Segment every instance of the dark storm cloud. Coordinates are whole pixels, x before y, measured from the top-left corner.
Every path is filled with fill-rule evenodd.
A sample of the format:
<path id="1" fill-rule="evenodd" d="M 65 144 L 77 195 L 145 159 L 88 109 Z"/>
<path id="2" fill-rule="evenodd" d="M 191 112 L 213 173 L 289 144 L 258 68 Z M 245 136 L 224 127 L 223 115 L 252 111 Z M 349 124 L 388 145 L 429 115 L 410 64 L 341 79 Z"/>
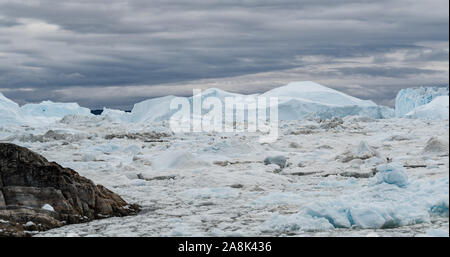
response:
<path id="1" fill-rule="evenodd" d="M 155 91 L 157 85 L 166 84 L 172 88 L 170 92 L 176 94 L 186 94 L 186 88 L 178 85 L 199 84 L 198 79 L 213 79 L 218 82 L 214 86 L 237 92 L 264 91 L 290 79 L 314 80 L 358 96 L 371 98 L 381 103 L 390 102 L 399 88 L 417 84 L 448 83 L 448 0 L 420 1 L 371 1 L 355 0 L 333 1 L 302 1 L 286 0 L 282 1 L 250 0 L 239 1 L 191 0 L 169 1 L 155 0 L 113 1 L 105 0 L 83 1 L 0 1 L 0 92 L 21 103 L 46 99 L 57 101 L 77 101 L 89 107 L 129 107 L 138 99 L 160 95 L 168 90 Z M 271 74 L 285 78 L 269 78 L 264 75 L 264 82 L 258 83 L 258 88 L 232 82 L 247 74 Z M 386 87 L 387 80 L 391 89 L 373 90 L 374 96 L 365 96 L 345 85 L 357 85 L 367 87 Z M 100 92 L 107 92 L 109 87 L 120 93 L 116 98 Z M 368 76 L 374 83 L 366 82 Z"/>
<path id="2" fill-rule="evenodd" d="M 405 77 L 409 75 L 413 75 L 428 74 L 439 73 L 439 71 L 428 69 L 407 68 L 385 67 L 353 67 L 349 68 L 338 68 L 339 72 L 344 76 L 356 74 L 366 75 L 374 77 L 391 77 L 400 78 Z"/>

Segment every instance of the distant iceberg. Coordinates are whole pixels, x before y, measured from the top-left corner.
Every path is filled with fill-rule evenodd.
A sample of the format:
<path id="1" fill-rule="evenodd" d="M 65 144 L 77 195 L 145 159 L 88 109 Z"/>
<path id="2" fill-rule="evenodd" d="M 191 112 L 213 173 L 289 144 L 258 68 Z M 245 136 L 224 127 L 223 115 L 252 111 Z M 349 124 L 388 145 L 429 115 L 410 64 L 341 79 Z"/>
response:
<path id="1" fill-rule="evenodd" d="M 35 104 L 27 104 L 21 107 L 18 104 L 7 98 L 0 92 L 0 124 L 37 124 L 50 123 L 61 119 L 67 115 L 81 115 L 86 116 L 91 115 L 89 108 L 80 107 L 77 103 L 57 103 L 49 101 L 45 101 Z"/>
<path id="2" fill-rule="evenodd" d="M 268 99 L 272 97 L 278 97 L 278 119 L 283 120 L 301 120 L 309 118 L 319 118 L 326 119 L 336 117 L 342 117 L 354 115 L 379 119 L 394 117 L 394 110 L 388 107 L 380 106 L 369 100 L 362 100 L 310 81 L 293 82 L 281 87 L 276 88 L 261 94 L 246 95 L 227 92 L 223 90 L 212 88 L 202 91 L 201 96 L 202 101 L 210 97 L 216 97 L 223 105 L 222 111 L 225 112 L 225 98 L 229 97 L 248 98 L 264 97 Z M 38 104 L 27 104 L 21 107 L 12 101 L 0 94 L 0 109 L 1 115 L 0 122 L 31 123 L 39 123 L 59 120 L 67 115 L 76 115 L 87 116 L 91 114 L 89 109 L 81 107 L 75 103 L 56 103 L 49 101 L 45 101 Z M 102 116 L 109 116 L 112 120 L 120 122 L 143 123 L 149 123 L 169 120 L 177 110 L 171 109 L 170 104 L 176 96 L 171 95 L 143 101 L 134 105 L 131 113 L 116 110 L 104 109 Z M 194 97 L 186 98 L 192 106 Z M 206 114 L 211 110 L 203 109 L 201 113 Z M 266 111 L 271 107 L 268 103 Z"/>
<path id="3" fill-rule="evenodd" d="M 449 86 L 445 87 L 430 87 L 408 88 L 400 90 L 396 97 L 395 104 L 395 113 L 396 117 L 403 117 L 408 114 L 414 110 L 416 108 L 420 106 L 425 105 L 432 102 L 436 97 L 443 96 L 449 96 Z M 448 114 L 448 108 L 447 111 Z"/>
<path id="4" fill-rule="evenodd" d="M 279 120 L 301 120 L 310 117 L 328 119 L 334 117 L 357 116 L 361 116 L 379 119 L 386 118 L 390 118 L 394 117 L 394 110 L 388 107 L 383 106 L 379 106 L 372 101 L 368 100 L 363 100 L 350 96 L 338 91 L 310 81 L 292 82 L 285 86 L 273 89 L 261 95 L 267 97 L 279 97 Z"/>
<path id="5" fill-rule="evenodd" d="M 449 97 L 448 95 L 446 96 L 439 96 L 433 99 L 430 103 L 423 105 L 417 107 L 405 115 L 405 116 L 409 118 L 430 119 L 449 119 Z"/>
<path id="6" fill-rule="evenodd" d="M 212 97 L 218 98 L 224 107 L 225 97 L 240 97 L 243 99 L 250 97 L 278 97 L 278 116 L 280 120 L 302 120 L 310 117 L 323 119 L 335 117 L 343 117 L 353 115 L 368 117 L 377 119 L 394 117 L 394 110 L 388 107 L 380 106 L 369 100 L 363 100 L 350 96 L 338 91 L 310 81 L 305 81 L 301 82 L 293 82 L 281 87 L 276 88 L 261 94 L 246 95 L 227 92 L 223 90 L 212 88 L 202 91 L 201 96 L 202 100 Z M 126 114 L 121 118 L 118 117 L 119 113 L 104 113 L 101 115 L 108 115 L 112 114 L 115 118 L 123 121 L 136 122 L 154 122 L 168 120 L 177 110 L 170 110 L 170 103 L 176 96 L 168 96 L 151 99 L 135 104 L 130 114 Z M 192 104 L 194 98 L 189 96 L 188 101 Z M 202 109 L 202 113 L 207 113 L 209 110 Z M 268 104 L 267 109 L 271 108 Z"/>
<path id="7" fill-rule="evenodd" d="M 45 101 L 35 104 L 26 104 L 21 107 L 20 110 L 21 115 L 25 116 L 42 117 L 51 117 L 62 118 L 67 115 L 73 114 L 80 115 L 91 115 L 90 109 L 81 107 L 76 103 L 57 103 L 50 101 Z"/>

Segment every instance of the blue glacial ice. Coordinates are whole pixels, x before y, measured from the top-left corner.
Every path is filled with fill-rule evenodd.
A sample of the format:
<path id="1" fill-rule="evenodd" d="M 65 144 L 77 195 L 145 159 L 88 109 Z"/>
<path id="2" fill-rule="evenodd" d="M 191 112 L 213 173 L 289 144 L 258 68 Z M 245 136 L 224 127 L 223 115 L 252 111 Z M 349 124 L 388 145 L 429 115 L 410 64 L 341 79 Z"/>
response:
<path id="1" fill-rule="evenodd" d="M 377 171 L 377 173 L 375 177 L 377 183 L 385 183 L 392 184 L 396 185 L 400 187 L 404 187 L 407 185 L 408 181 L 408 176 L 402 164 L 400 163 L 389 163 L 387 164 L 383 164 L 376 167 Z"/>
<path id="2" fill-rule="evenodd" d="M 26 116 L 35 117 L 37 116 L 62 118 L 67 115 L 73 114 L 78 115 L 82 115 L 86 116 L 91 115 L 90 109 L 81 107 L 76 103 L 57 103 L 50 101 L 45 101 L 35 104 L 26 104 L 21 107 L 20 110 L 21 115 Z"/>
<path id="3" fill-rule="evenodd" d="M 395 117 L 402 117 L 404 116 L 418 107 L 430 103 L 434 99 L 439 96 L 449 95 L 449 86 L 445 87 L 430 87 L 408 88 L 400 90 L 396 97 L 395 104 Z"/>
<path id="4" fill-rule="evenodd" d="M 223 90 L 212 88 L 203 91 L 200 98 L 204 100 L 210 97 L 217 97 L 220 101 L 222 105 L 222 112 L 225 112 L 225 98 L 230 97 L 239 97 L 243 99 L 261 97 L 269 98 L 274 97 L 278 97 L 278 117 L 282 120 L 302 120 L 311 117 L 323 118 L 342 117 L 353 115 L 375 118 L 390 118 L 394 116 L 394 110 L 388 107 L 380 106 L 369 100 L 362 100 L 310 81 L 304 81 L 300 82 L 293 82 L 281 87 L 276 88 L 261 94 L 245 95 L 227 92 Z M 168 120 L 178 110 L 170 109 L 170 103 L 176 97 L 172 96 L 167 96 L 143 101 L 144 102 L 136 103 L 130 114 L 122 114 L 128 117 L 121 119 L 133 122 L 150 122 Z M 187 100 L 192 104 L 194 98 L 190 96 Z M 204 114 L 210 111 L 210 109 L 201 109 Z M 268 113 L 270 107 L 268 104 L 266 112 Z M 116 118 L 119 113 L 113 113 Z"/>
<path id="5" fill-rule="evenodd" d="M 282 233 L 296 231 L 322 231 L 337 228 L 356 228 L 371 229 L 390 228 L 430 222 L 433 216 L 449 217 L 449 180 L 447 176 L 446 178 L 428 181 L 424 180 L 417 180 L 411 181 L 400 188 L 396 183 L 371 183 L 353 193 L 337 197 L 337 198 L 308 203 L 302 206 L 300 212 L 292 215 L 274 215 L 261 225 L 261 230 L 267 232 Z M 403 178 L 398 180 L 404 184 Z M 377 182 L 379 178 L 373 178 Z M 386 167 L 385 171 L 391 169 Z M 303 197 L 300 193 L 298 197 Z"/>
<path id="6" fill-rule="evenodd" d="M 446 120 L 444 119 L 449 119 L 449 96 L 438 96 L 433 99 L 430 103 L 416 107 L 411 111 L 404 116 L 410 118 L 429 119 L 434 120 L 441 119 Z"/>

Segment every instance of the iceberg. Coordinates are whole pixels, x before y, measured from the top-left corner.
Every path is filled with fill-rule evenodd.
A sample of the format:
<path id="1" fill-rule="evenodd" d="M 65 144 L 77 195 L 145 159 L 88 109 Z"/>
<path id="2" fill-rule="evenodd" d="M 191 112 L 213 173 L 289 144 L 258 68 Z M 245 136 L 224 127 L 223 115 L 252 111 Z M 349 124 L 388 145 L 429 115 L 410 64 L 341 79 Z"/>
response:
<path id="1" fill-rule="evenodd" d="M 335 117 L 356 116 L 360 116 L 379 119 L 384 118 L 392 118 L 395 112 L 390 108 L 383 106 L 379 106 L 372 101 L 368 100 L 363 100 L 350 96 L 338 91 L 321 85 L 311 81 L 305 81 L 301 82 L 293 82 L 281 87 L 273 89 L 261 95 L 264 97 L 278 97 L 279 101 L 279 120 L 302 120 L 311 117 L 315 118 L 328 119 Z"/>
<path id="2" fill-rule="evenodd" d="M 397 183 L 373 183 L 367 188 L 350 195 L 340 196 L 335 199 L 317 201 L 305 204 L 300 212 L 292 215 L 276 214 L 264 222 L 261 226 L 262 231 L 282 233 L 296 231 L 320 231 L 334 228 L 351 228 L 378 229 L 391 228 L 430 222 L 432 216 L 448 217 L 449 213 L 448 182 L 448 177 L 435 180 L 417 180 L 407 183 L 406 174 L 397 173 L 396 176 L 389 177 L 381 176 L 389 181 Z M 396 164 L 389 165 L 377 168 L 391 174 L 393 167 L 399 168 Z M 397 182 L 401 182 L 404 186 L 400 187 Z"/>
<path id="3" fill-rule="evenodd" d="M 436 98 L 440 96 L 449 96 L 449 86 L 445 87 L 430 87 L 408 88 L 400 90 L 396 97 L 395 102 L 395 113 L 396 117 L 403 117 L 412 111 L 416 108 L 427 104 L 432 102 Z M 448 105 L 448 97 L 447 99 L 447 107 Z M 447 118 L 448 116 L 448 110 L 447 112 Z"/>
<path id="4" fill-rule="evenodd" d="M 274 97 L 278 97 L 278 116 L 280 120 L 303 120 L 309 118 L 329 119 L 335 117 L 360 116 L 379 119 L 394 117 L 394 110 L 388 107 L 380 106 L 369 100 L 362 100 L 335 90 L 310 81 L 293 82 L 281 87 L 273 89 L 262 94 L 246 95 L 228 92 L 215 88 L 207 89 L 201 93 L 201 101 L 213 97 L 218 98 L 222 106 L 222 117 L 224 117 L 225 109 L 229 108 L 224 104 L 227 97 L 235 97 L 239 100 L 254 99 L 256 104 L 257 97 L 263 97 L 267 99 Z M 57 103 L 46 101 L 36 104 L 27 104 L 21 107 L 1 94 L 0 101 L 0 109 L 2 113 L 2 121 L 21 123 L 37 123 L 55 121 L 67 115 L 91 116 L 90 109 L 81 107 L 76 103 Z M 178 110 L 170 108 L 171 103 L 177 96 L 169 95 L 143 101 L 135 104 L 131 113 L 104 108 L 102 116 L 111 118 L 113 122 L 138 123 L 151 123 L 169 120 Z M 198 95 L 186 98 L 191 105 L 191 109 Z M 212 110 L 202 108 L 202 114 L 206 114 Z M 265 113 L 269 113 L 271 106 L 267 104 Z M 247 109 L 257 108 L 252 106 Z"/>
<path id="5" fill-rule="evenodd" d="M 354 115 L 379 119 L 382 118 L 390 118 L 394 117 L 394 110 L 384 106 L 380 106 L 369 100 L 363 100 L 350 96 L 338 91 L 310 81 L 305 81 L 301 82 L 293 82 L 281 87 L 273 89 L 262 94 L 258 94 L 246 95 L 228 92 L 215 88 L 211 88 L 206 90 L 201 93 L 201 101 L 213 96 L 221 101 L 222 107 L 222 114 L 224 118 L 225 104 L 226 97 L 236 97 L 244 100 L 249 98 L 264 97 L 268 99 L 272 97 L 278 97 L 278 116 L 280 120 L 303 120 L 311 117 L 316 118 L 327 119 L 335 117 L 342 117 Z M 115 112 L 113 116 L 118 120 L 138 123 L 142 122 L 149 123 L 169 120 L 177 110 L 170 109 L 170 102 L 177 97 L 170 95 L 151 99 L 135 104 L 131 113 L 127 114 Z M 192 105 L 195 97 L 188 97 L 187 100 Z M 211 110 L 202 108 L 202 114 L 208 113 Z M 266 113 L 269 112 L 270 105 L 268 104 L 266 108 Z M 111 110 L 108 114 L 112 114 Z"/>
<path id="6" fill-rule="evenodd" d="M 44 101 L 37 104 L 26 104 L 21 107 L 20 110 L 21 115 L 25 116 L 40 117 L 45 117 L 62 118 L 67 115 L 84 115 L 86 116 L 91 115 L 90 109 L 81 107 L 76 103 L 57 103 L 50 101 Z"/>
<path id="7" fill-rule="evenodd" d="M 20 108 L 18 104 L 7 98 L 1 93 L 0 94 L 0 122 L 1 124 L 5 124 L 20 123 L 21 121 L 20 114 L 19 112 Z"/>
<path id="8" fill-rule="evenodd" d="M 111 109 L 104 107 L 102 112 L 100 116 L 102 117 L 106 117 L 113 121 L 114 122 L 129 122 L 131 115 L 129 112 L 127 112 L 120 110 Z"/>
<path id="9" fill-rule="evenodd" d="M 405 116 L 409 118 L 430 119 L 443 119 L 441 120 L 449 119 L 449 96 L 439 96 L 435 98 L 430 102 L 430 103 L 416 107 L 412 111 L 408 112 Z"/>
<path id="10" fill-rule="evenodd" d="M 167 95 L 169 96 L 160 97 L 146 100 L 135 104 L 128 119 L 131 122 L 142 122 L 149 123 L 162 121 L 169 120 L 172 116 L 178 110 L 170 108 L 170 103 L 177 97 L 172 95 Z M 218 98 L 221 102 L 224 107 L 225 105 L 225 98 L 230 97 L 249 97 L 244 95 L 227 92 L 216 88 L 210 88 L 206 90 L 201 92 L 201 102 L 210 97 L 214 97 Z M 194 97 L 187 98 L 192 108 Z M 203 113 L 207 113 L 209 110 L 201 108 Z"/>
<path id="11" fill-rule="evenodd" d="M 17 104 L 0 93 L 0 124 L 35 124 L 50 123 L 61 119 L 67 115 L 74 115 L 91 116 L 90 110 L 87 108 L 81 107 L 76 103 L 57 103 L 49 101 L 45 101 L 35 104 L 26 104 L 21 107 Z"/>
<path id="12" fill-rule="evenodd" d="M 261 95 L 267 97 L 276 97 L 280 98 L 284 101 L 294 99 L 308 103 L 313 103 L 321 105 L 330 106 L 342 107 L 347 106 L 365 106 L 367 107 L 372 106 L 377 106 L 375 103 L 369 100 L 362 100 L 355 97 L 350 96 L 338 91 L 321 85 L 311 81 L 304 81 L 300 82 L 292 82 L 284 86 L 271 90 Z"/>
<path id="13" fill-rule="evenodd" d="M 398 163 L 390 163 L 386 164 L 383 164 L 376 167 L 376 168 L 378 172 L 376 175 L 377 183 L 383 183 L 394 184 L 400 187 L 405 187 L 408 183 L 408 177 L 406 172 L 402 164 Z"/>
<path id="14" fill-rule="evenodd" d="M 176 97 L 172 95 L 167 96 L 155 98 L 151 99 L 135 104 L 131 112 L 129 119 L 130 122 L 142 122 L 149 123 L 161 121 L 165 120 L 169 120 L 172 115 L 177 111 L 175 110 L 171 110 L 170 105 L 171 101 Z"/>

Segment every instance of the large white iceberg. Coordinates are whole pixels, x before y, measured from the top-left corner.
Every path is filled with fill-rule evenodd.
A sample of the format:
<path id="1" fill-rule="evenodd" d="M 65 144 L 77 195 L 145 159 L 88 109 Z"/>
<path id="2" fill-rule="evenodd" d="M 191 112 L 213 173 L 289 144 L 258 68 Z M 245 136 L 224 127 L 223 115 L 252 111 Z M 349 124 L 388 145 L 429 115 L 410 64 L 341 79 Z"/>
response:
<path id="1" fill-rule="evenodd" d="M 176 97 L 172 95 L 167 95 L 169 96 L 160 97 L 147 100 L 135 104 L 129 116 L 121 119 L 133 122 L 144 122 L 148 123 L 169 120 L 172 116 L 178 110 L 170 108 L 170 104 Z M 214 97 L 219 98 L 224 108 L 225 98 L 230 97 L 247 97 L 249 96 L 227 92 L 223 90 L 215 88 L 211 88 L 201 92 L 201 101 L 202 101 L 210 97 Z M 192 108 L 193 104 L 193 97 L 189 97 L 187 98 Z M 205 113 L 210 110 L 204 109 L 202 111 Z"/>
<path id="2" fill-rule="evenodd" d="M 206 90 L 201 93 L 201 97 L 202 101 L 210 97 L 214 97 L 219 99 L 222 105 L 222 111 L 225 112 L 225 98 L 230 97 L 236 97 L 244 100 L 250 98 L 263 97 L 267 98 L 267 114 L 270 107 L 269 97 L 278 97 L 278 116 L 280 120 L 302 120 L 310 117 L 317 118 L 322 118 L 343 117 L 353 115 L 375 118 L 390 118 L 394 116 L 394 110 L 388 107 L 380 106 L 369 100 L 362 100 L 345 94 L 310 81 L 304 81 L 302 82 L 293 82 L 281 87 L 274 89 L 262 94 L 245 95 L 227 92 L 223 90 L 212 88 Z M 114 113 L 114 117 L 119 120 L 133 122 L 154 122 L 168 120 L 178 110 L 170 109 L 170 103 L 177 97 L 170 95 L 164 97 L 154 98 L 135 104 L 130 114 L 121 113 Z M 187 98 L 192 107 L 193 97 Z M 202 109 L 203 114 L 208 113 L 209 109 Z M 111 115 L 111 111 L 102 115 Z"/>
<path id="3" fill-rule="evenodd" d="M 264 97 L 278 97 L 279 101 L 279 120 L 301 120 L 309 117 L 322 118 L 342 117 L 355 115 L 373 118 L 390 118 L 394 116 L 394 112 L 391 108 L 380 106 L 369 100 L 363 100 L 350 96 L 338 91 L 310 81 L 305 81 L 301 82 L 292 82 L 285 86 L 273 89 L 261 95 Z"/>
<path id="4" fill-rule="evenodd" d="M 293 82 L 262 94 L 245 95 L 228 92 L 214 88 L 207 89 L 201 93 L 201 101 L 213 97 L 219 99 L 222 105 L 222 118 L 227 107 L 224 100 L 228 97 L 234 97 L 241 100 L 250 99 L 257 101 L 256 97 L 264 97 L 267 101 L 266 111 L 268 115 L 270 107 L 269 97 L 278 97 L 278 119 L 283 120 L 302 120 L 310 117 L 323 119 L 355 115 L 373 118 L 390 118 L 394 116 L 394 111 L 387 107 L 377 105 L 372 101 L 359 99 L 310 81 Z M 40 123 L 44 121 L 55 121 L 67 115 L 91 115 L 90 110 L 82 107 L 75 103 L 56 103 L 49 101 L 45 101 L 38 104 L 27 104 L 21 107 L 1 95 L 0 99 L 2 116 L 2 121 L 26 123 Z M 177 97 L 170 95 L 151 99 L 135 104 L 131 113 L 104 108 L 103 116 L 109 116 L 113 121 L 139 123 L 149 123 L 169 120 L 177 110 L 170 108 L 171 103 Z M 192 108 L 195 96 L 187 98 Z M 203 114 L 208 113 L 211 109 L 202 109 Z M 256 108 L 256 106 L 247 108 Z"/>
<path id="5" fill-rule="evenodd" d="M 355 97 L 350 96 L 338 91 L 321 85 L 311 81 L 303 81 L 301 82 L 292 82 L 284 86 L 273 89 L 261 95 L 267 97 L 277 97 L 283 101 L 295 99 L 307 103 L 311 103 L 329 106 L 341 107 L 348 106 L 364 106 L 368 107 L 373 106 L 377 106 L 375 103 L 369 100 L 362 100 Z"/>
<path id="6" fill-rule="evenodd" d="M 416 108 L 427 104 L 432 102 L 436 97 L 442 96 L 449 95 L 449 87 L 430 87 L 408 88 L 400 90 L 396 97 L 395 104 L 395 115 L 398 117 L 402 117 L 414 110 Z"/>

